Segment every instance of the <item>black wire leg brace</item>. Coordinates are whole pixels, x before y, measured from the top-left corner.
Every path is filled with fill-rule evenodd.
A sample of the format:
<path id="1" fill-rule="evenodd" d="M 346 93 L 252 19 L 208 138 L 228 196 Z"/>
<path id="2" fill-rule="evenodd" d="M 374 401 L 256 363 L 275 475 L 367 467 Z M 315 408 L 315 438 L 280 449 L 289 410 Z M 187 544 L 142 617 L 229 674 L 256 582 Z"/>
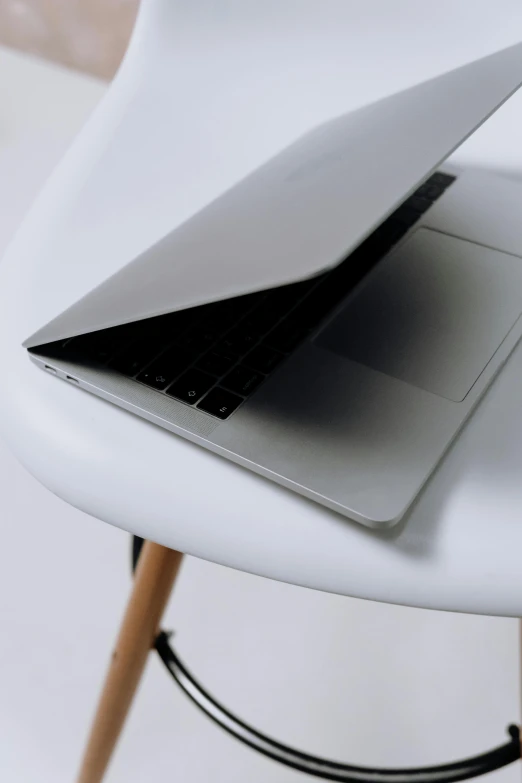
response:
<path id="1" fill-rule="evenodd" d="M 468 779 L 482 775 L 513 763 L 521 757 L 520 728 L 514 724 L 508 727 L 509 741 L 503 745 L 480 755 L 460 761 L 432 767 L 395 769 L 361 767 L 333 761 L 311 755 L 285 745 L 258 731 L 241 720 L 222 705 L 200 684 L 183 663 L 169 642 L 171 635 L 162 630 L 156 639 L 155 648 L 169 673 L 184 692 L 207 716 L 238 740 L 260 753 L 284 765 L 318 778 L 345 783 L 449 783 Z M 133 536 L 132 564 L 135 569 L 144 540 Z"/>

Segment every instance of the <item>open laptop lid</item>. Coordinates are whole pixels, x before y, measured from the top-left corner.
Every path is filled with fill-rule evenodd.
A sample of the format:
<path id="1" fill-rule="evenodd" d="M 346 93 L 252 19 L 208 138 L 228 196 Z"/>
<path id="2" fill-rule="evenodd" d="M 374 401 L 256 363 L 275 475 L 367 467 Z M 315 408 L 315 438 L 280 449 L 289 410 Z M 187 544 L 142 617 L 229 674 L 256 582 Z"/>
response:
<path id="1" fill-rule="evenodd" d="M 119 270 L 107 276 L 25 341 L 26 347 L 283 284 L 310 277 L 336 264 L 371 232 L 435 168 L 522 84 L 522 43 L 509 48 L 314 127 Z"/>

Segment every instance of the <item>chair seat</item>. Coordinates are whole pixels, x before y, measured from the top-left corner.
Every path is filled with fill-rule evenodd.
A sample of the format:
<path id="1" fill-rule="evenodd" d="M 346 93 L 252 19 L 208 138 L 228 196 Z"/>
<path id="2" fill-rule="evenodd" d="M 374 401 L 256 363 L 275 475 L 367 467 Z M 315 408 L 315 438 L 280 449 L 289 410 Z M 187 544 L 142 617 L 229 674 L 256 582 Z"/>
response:
<path id="1" fill-rule="evenodd" d="M 44 321 L 48 303 L 60 289 L 60 272 L 65 260 L 50 252 L 70 218 L 69 208 L 79 188 L 89 179 L 93 149 L 108 148 L 120 119 L 135 110 L 135 96 L 122 75 L 117 92 L 102 107 L 57 170 L 24 223 L 0 267 L 0 352 L 4 370 L 0 387 L 0 423 L 5 437 L 18 458 L 37 479 L 67 502 L 108 523 L 189 554 L 271 578 L 336 593 L 415 606 L 512 616 L 522 615 L 522 523 L 522 345 L 518 349 L 400 527 L 386 533 L 375 533 L 240 467 L 34 368 L 21 344 Z M 513 99 L 461 153 L 461 160 L 522 169 L 522 149 L 514 129 L 522 120 L 522 95 Z M 97 216 L 87 211 L 73 218 L 79 248 Z M 129 214 L 123 242 L 140 239 Z M 66 263 L 75 264 L 74 253 L 67 252 Z"/>

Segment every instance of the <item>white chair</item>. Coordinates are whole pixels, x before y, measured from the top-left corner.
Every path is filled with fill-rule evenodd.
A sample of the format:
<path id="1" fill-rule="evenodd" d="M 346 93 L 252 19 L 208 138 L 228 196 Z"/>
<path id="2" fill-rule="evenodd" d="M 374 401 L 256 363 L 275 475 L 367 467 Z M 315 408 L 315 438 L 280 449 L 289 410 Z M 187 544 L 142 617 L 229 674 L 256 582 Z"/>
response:
<path id="1" fill-rule="evenodd" d="M 284 127 L 269 118 L 262 133 L 247 121 L 250 111 L 246 82 L 236 99 L 245 102 L 241 128 L 218 160 L 206 159 L 199 168 L 184 160 L 190 139 L 198 148 L 194 129 L 216 117 L 211 101 L 196 101 L 194 93 L 183 96 L 190 114 L 168 99 L 173 89 L 183 90 L 181 63 L 200 46 L 216 53 L 216 79 L 236 68 L 250 47 L 261 46 L 275 19 L 288 56 L 297 53 L 300 33 L 314 28 L 324 5 L 318 0 L 303 0 L 299 10 L 300 31 L 290 9 L 271 1 L 262 5 L 227 0 L 230 30 L 244 45 L 240 54 L 228 49 L 209 20 L 212 4 L 150 0 L 145 4 L 126 61 L 110 90 L 44 190 L 12 244 L 0 270 L 0 345 L 6 369 L 0 391 L 3 432 L 15 454 L 42 483 L 74 506 L 148 540 L 138 572 L 79 779 L 80 783 L 100 781 L 124 720 L 181 561 L 182 552 L 283 581 L 337 593 L 430 608 L 516 616 L 522 615 L 522 572 L 520 568 L 522 489 L 522 425 L 519 390 L 522 386 L 522 346 L 515 351 L 502 374 L 402 525 L 388 533 L 375 533 L 351 523 L 309 501 L 33 368 L 21 343 L 80 287 L 95 279 L 97 265 L 130 258 L 157 239 L 189 210 L 248 168 L 254 148 L 257 157 L 292 129 L 292 122 L 306 123 L 302 100 L 286 110 Z M 522 100 L 516 98 L 500 115 L 490 139 L 486 131 L 483 160 L 486 165 L 503 129 L 522 119 Z M 331 0 L 330 14 L 322 15 L 325 28 L 316 39 L 323 47 L 342 25 L 343 2 Z M 504 148 L 512 166 L 522 167 L 522 149 L 514 137 Z M 277 95 L 277 55 L 273 50 L 274 101 L 284 104 L 282 93 Z M 196 29 L 201 34 L 189 53 L 185 45 Z M 255 26 L 247 14 L 258 14 Z M 237 145 L 249 133 L 249 144 Z"/>

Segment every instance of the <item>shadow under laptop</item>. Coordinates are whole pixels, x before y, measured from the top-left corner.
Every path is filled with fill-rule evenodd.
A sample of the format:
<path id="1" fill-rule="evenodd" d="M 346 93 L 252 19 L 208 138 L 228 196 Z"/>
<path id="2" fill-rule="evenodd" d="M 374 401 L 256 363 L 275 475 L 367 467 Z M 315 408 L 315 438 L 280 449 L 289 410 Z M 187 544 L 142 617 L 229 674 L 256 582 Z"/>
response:
<path id="1" fill-rule="evenodd" d="M 383 544 L 391 545 L 408 555 L 416 557 L 430 557 L 441 547 L 443 537 L 454 536 L 461 530 L 463 537 L 469 537 L 469 557 L 473 557 L 473 532 L 479 539 L 480 527 L 495 528 L 499 539 L 509 546 L 509 535 L 503 536 L 513 524 L 519 525 L 514 512 L 520 502 L 522 466 L 522 424 L 521 405 L 522 373 L 522 345 L 518 345 L 505 366 L 471 416 L 409 511 L 398 526 L 383 538 Z"/>
<path id="2" fill-rule="evenodd" d="M 520 526 L 520 519 L 516 520 L 516 508 L 520 506 L 520 496 L 522 492 L 522 431 L 521 400 L 522 378 L 522 344 L 519 344 L 498 376 L 406 514 L 398 524 L 387 530 L 374 530 L 357 526 L 359 535 L 368 536 L 384 548 L 391 548 L 409 558 L 431 559 L 441 554 L 449 542 L 463 539 L 467 558 L 472 560 L 475 550 L 475 541 L 491 541 L 493 527 L 500 546 L 509 546 L 509 532 L 513 525 Z M 487 528 L 485 537 L 481 535 L 481 528 Z M 357 525 L 345 519 L 346 524 Z"/>
<path id="3" fill-rule="evenodd" d="M 494 525 L 500 508 L 519 485 L 522 468 L 522 424 L 520 394 L 522 386 L 522 345 L 518 345 L 503 369 L 496 378 L 413 504 L 399 524 L 383 537 L 383 542 L 390 543 L 408 555 L 428 557 L 436 551 L 446 526 L 463 527 L 460 515 L 470 516 L 479 504 L 482 518 L 486 509 L 491 508 L 490 525 Z M 514 167 L 465 165 L 467 170 L 497 176 L 518 182 L 522 181 L 522 167 Z M 466 519 L 466 528 L 473 520 Z"/>

